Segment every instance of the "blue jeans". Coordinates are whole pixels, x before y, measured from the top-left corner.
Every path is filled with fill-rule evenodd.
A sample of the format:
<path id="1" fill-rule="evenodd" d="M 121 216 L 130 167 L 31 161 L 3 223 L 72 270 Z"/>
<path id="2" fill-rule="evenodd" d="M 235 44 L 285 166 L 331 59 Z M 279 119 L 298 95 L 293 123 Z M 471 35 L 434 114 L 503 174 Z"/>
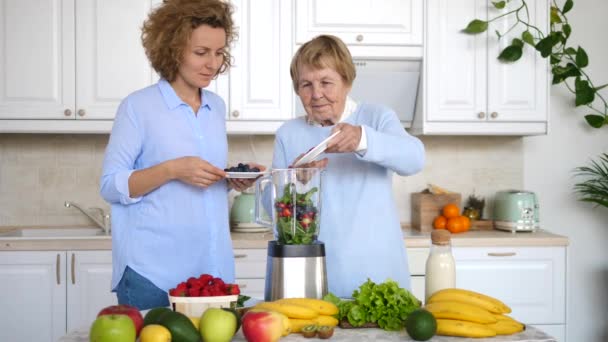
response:
<path id="1" fill-rule="evenodd" d="M 133 306 L 141 310 L 145 310 L 157 307 L 169 307 L 168 293 L 164 291 L 156 286 L 150 281 L 127 266 L 119 283 L 115 289 L 119 304 L 125 304 Z"/>

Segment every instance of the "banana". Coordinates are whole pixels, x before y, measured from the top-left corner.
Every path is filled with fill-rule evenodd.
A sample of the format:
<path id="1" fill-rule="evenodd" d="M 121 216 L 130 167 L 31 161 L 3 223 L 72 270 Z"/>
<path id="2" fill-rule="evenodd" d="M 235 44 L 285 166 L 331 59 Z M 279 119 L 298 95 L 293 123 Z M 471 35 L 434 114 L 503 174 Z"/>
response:
<path id="1" fill-rule="evenodd" d="M 510 313 L 511 309 L 501 301 L 495 298 L 476 292 L 467 290 L 454 288 L 450 288 L 437 291 L 429 298 L 428 303 L 448 301 L 453 302 L 461 302 L 478 306 L 483 308 L 493 313 Z"/>
<path id="2" fill-rule="evenodd" d="M 291 333 L 300 333 L 305 326 L 312 325 L 318 325 L 315 320 L 306 319 L 302 319 L 290 318 L 289 320 Z"/>
<path id="3" fill-rule="evenodd" d="M 501 314 L 492 313 L 492 314 L 497 320 L 498 321 L 502 320 L 513 321 L 519 323 L 518 321 L 507 315 Z"/>
<path id="4" fill-rule="evenodd" d="M 445 319 L 437 319 L 437 335 L 451 336 L 470 337 L 491 337 L 496 336 L 496 332 L 492 329 L 482 324 L 465 321 Z"/>
<path id="5" fill-rule="evenodd" d="M 319 315 L 318 317 L 314 319 L 317 325 L 322 326 L 331 326 L 333 327 L 338 325 L 339 321 L 335 317 L 326 315 Z"/>
<path id="6" fill-rule="evenodd" d="M 274 302 L 282 303 L 299 305 L 307 307 L 316 311 L 321 315 L 325 315 L 329 316 L 336 315 L 339 311 L 338 307 L 334 304 L 330 302 L 323 300 L 319 299 L 303 298 L 283 298 L 285 299 L 280 299 Z"/>
<path id="7" fill-rule="evenodd" d="M 513 320 L 500 320 L 494 323 L 486 324 L 486 326 L 494 330 L 497 335 L 508 335 L 523 331 L 524 329 L 524 325 L 520 323 Z"/>
<path id="8" fill-rule="evenodd" d="M 430 303 L 425 306 L 425 309 L 432 313 L 435 318 L 461 320 L 484 324 L 489 323 L 494 323 L 498 320 L 487 310 L 477 306 L 460 302 L 449 302 L 436 302 Z"/>
<path id="9" fill-rule="evenodd" d="M 312 319 L 316 318 L 319 314 L 314 310 L 303 306 L 292 304 L 281 303 L 275 302 L 262 302 L 257 304 L 256 304 L 254 308 L 258 308 L 271 310 L 276 311 L 285 315 L 289 318 L 308 319 Z"/>

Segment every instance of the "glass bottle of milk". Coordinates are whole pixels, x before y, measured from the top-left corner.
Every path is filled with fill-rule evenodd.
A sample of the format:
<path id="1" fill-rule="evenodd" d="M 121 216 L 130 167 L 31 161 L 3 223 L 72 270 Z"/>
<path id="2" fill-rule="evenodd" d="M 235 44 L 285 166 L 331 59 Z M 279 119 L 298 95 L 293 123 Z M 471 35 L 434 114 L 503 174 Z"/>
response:
<path id="1" fill-rule="evenodd" d="M 432 231 L 431 238 L 432 243 L 429 255 L 426 262 L 425 289 L 425 303 L 428 302 L 429 297 L 435 292 L 442 289 L 455 287 L 455 262 L 451 250 L 451 235 L 449 231 L 442 229 Z"/>

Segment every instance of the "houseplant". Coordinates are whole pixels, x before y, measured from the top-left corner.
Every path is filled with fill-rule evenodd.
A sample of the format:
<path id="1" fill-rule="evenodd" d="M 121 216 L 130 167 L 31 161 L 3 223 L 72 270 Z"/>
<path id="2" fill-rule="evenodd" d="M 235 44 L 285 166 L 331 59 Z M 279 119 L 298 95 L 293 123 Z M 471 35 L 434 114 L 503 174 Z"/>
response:
<path id="1" fill-rule="evenodd" d="M 517 27 L 523 27 L 520 37 L 512 39 L 511 44 L 502 50 L 497 59 L 505 62 L 515 62 L 521 58 L 526 44 L 532 47 L 541 54 L 542 58 L 549 58 L 553 77 L 552 84 L 563 84 L 575 97 L 575 106 L 585 106 L 590 110 L 585 116 L 586 121 L 591 127 L 598 128 L 608 125 L 608 103 L 599 91 L 605 88 L 608 84 L 595 86 L 588 73 L 584 70 L 589 64 L 589 59 L 585 50 L 579 46 L 575 48 L 568 45 L 572 30 L 566 15 L 574 6 L 573 0 L 566 0 L 561 8 L 556 1 L 552 0 L 550 11 L 550 32 L 546 35 L 537 27 L 530 23 L 529 9 L 526 0 L 521 0 L 521 4 L 516 7 L 511 5 L 508 11 L 486 21 L 478 19 L 473 19 L 463 31 L 469 34 L 477 34 L 487 31 L 490 23 L 508 16 L 515 16 L 516 22 L 505 32 L 495 31 L 499 39 Z M 575 168 L 575 176 L 585 179 L 575 185 L 574 189 L 581 201 L 594 203 L 598 206 L 608 207 L 608 154 L 604 153 L 596 160 L 592 160 L 590 165 Z M 496 9 L 504 10 L 512 0 L 491 2 Z M 599 106 L 593 103 L 599 101 Z"/>
<path id="2" fill-rule="evenodd" d="M 589 166 L 576 167 L 575 171 L 577 176 L 585 178 L 585 180 L 579 183 L 575 184 L 575 190 L 579 196 L 579 200 L 596 204 L 598 206 L 608 207 L 608 153 L 604 153 L 596 160 L 592 160 Z"/>
<path id="3" fill-rule="evenodd" d="M 520 6 L 509 5 L 506 12 L 487 20 L 473 19 L 463 31 L 469 34 L 477 34 L 487 31 L 490 23 L 508 16 L 515 16 L 515 23 L 505 32 L 495 31 L 500 40 L 508 33 L 517 28 L 523 28 L 519 38 L 513 38 L 509 46 L 503 49 L 497 58 L 504 62 L 514 62 L 522 58 L 524 46 L 529 45 L 539 52 L 543 58 L 549 58 L 553 77 L 552 84 L 563 84 L 575 97 L 575 106 L 586 106 L 589 110 L 585 117 L 586 123 L 595 128 L 608 127 L 608 103 L 599 91 L 607 86 L 608 84 L 597 86 L 593 83 L 588 73 L 584 70 L 589 64 L 589 59 L 585 50 L 579 46 L 575 48 L 568 43 L 572 30 L 566 15 L 573 7 L 573 0 L 566 0 L 561 8 L 555 0 L 551 2 L 550 19 L 550 31 L 547 35 L 537 27 L 531 24 L 527 0 L 520 0 Z M 516 2 L 512 0 L 491 2 L 496 9 L 505 10 L 509 2 Z"/>

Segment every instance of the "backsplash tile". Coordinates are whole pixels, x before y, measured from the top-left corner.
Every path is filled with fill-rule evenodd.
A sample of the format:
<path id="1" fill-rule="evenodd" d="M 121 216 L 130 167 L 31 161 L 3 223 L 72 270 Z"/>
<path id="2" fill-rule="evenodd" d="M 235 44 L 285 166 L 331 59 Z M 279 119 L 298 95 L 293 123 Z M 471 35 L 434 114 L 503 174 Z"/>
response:
<path id="1" fill-rule="evenodd" d="M 76 210 L 64 207 L 64 200 L 77 202 L 87 207 L 110 208 L 98 194 L 102 162 L 108 135 L 70 135 L 0 134 L 0 226 L 50 225 L 92 225 L 90 221 Z M 422 138 L 426 148 L 426 164 L 422 173 L 409 177 L 394 176 L 393 185 L 397 208 L 402 221 L 410 222 L 410 193 L 424 189 L 427 183 L 433 183 L 463 194 L 463 198 L 473 193 L 487 198 L 485 216 L 491 215 L 491 198 L 497 190 L 522 187 L 523 181 L 523 166 L 522 139 L 517 137 L 452 137 L 436 136 Z M 255 161 L 270 167 L 274 136 L 253 136 L 239 135 L 229 137 L 229 165 L 244 161 Z"/>

